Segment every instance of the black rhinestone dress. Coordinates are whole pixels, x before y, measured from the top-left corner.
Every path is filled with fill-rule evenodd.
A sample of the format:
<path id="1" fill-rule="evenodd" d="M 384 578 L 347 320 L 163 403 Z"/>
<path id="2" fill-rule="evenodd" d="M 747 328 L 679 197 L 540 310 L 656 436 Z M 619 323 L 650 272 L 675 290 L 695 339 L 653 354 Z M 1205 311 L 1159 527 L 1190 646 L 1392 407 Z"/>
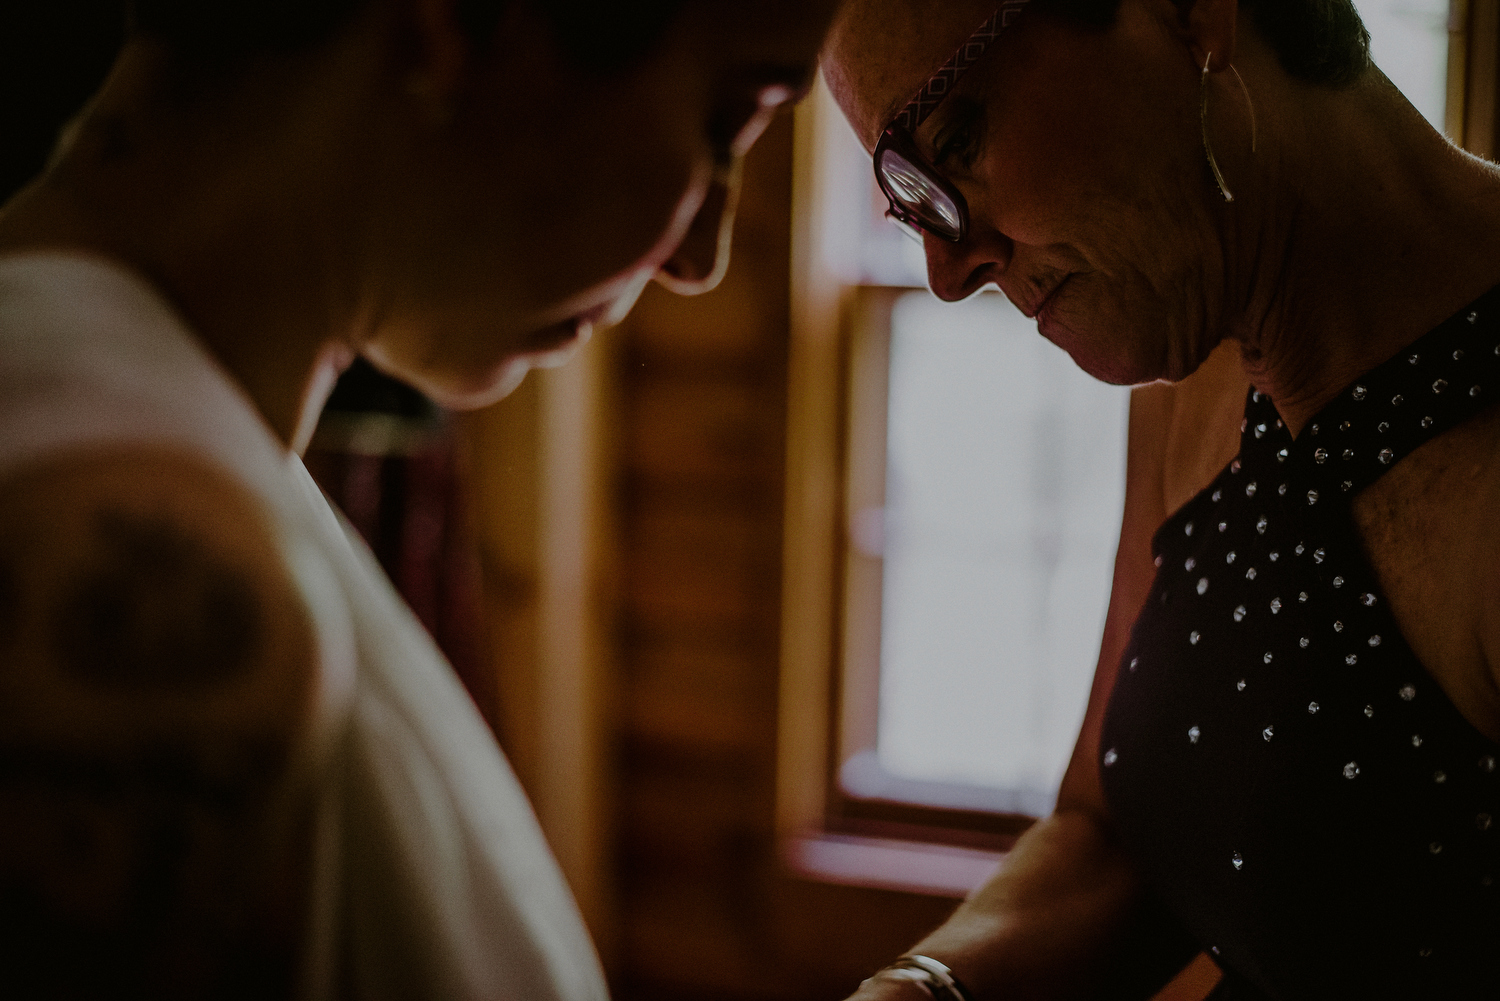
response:
<path id="1" fill-rule="evenodd" d="M 1500 748 L 1467 723 L 1415 657 L 1397 628 L 1352 524 L 1348 500 L 1423 443 L 1500 399 L 1500 289 L 1496 289 L 1348 387 L 1293 441 L 1268 397 L 1250 393 L 1238 459 L 1160 528 L 1153 542 L 1159 571 L 1123 657 L 1100 744 L 1104 789 L 1122 838 L 1151 885 L 1226 971 L 1222 998 L 1500 998 Z"/>

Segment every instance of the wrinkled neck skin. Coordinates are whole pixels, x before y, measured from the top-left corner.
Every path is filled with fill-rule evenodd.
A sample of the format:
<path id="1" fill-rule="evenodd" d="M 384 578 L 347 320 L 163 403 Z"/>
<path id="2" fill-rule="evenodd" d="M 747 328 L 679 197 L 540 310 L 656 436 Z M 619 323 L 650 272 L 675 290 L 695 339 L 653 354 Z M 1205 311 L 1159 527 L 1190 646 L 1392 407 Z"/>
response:
<path id="1" fill-rule="evenodd" d="M 1236 199 L 1222 208 L 1227 304 L 1223 337 L 1239 342 L 1250 383 L 1270 396 L 1294 435 L 1349 382 L 1390 357 L 1500 281 L 1500 170 L 1448 144 L 1376 69 L 1345 89 L 1312 88 L 1263 69 L 1268 53 L 1242 52 L 1241 68 L 1257 114 L 1258 149 L 1252 154 L 1238 129 L 1249 129 L 1242 91 L 1231 73 L 1220 73 L 1212 84 L 1209 125 L 1216 156 Z"/>

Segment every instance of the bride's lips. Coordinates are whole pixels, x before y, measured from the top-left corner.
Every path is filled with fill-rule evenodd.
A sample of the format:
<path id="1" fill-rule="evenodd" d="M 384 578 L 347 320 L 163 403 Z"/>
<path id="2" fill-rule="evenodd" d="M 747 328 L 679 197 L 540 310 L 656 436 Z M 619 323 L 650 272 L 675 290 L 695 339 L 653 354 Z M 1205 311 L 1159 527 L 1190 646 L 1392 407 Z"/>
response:
<path id="1" fill-rule="evenodd" d="M 527 355 L 547 355 L 562 350 L 569 349 L 585 342 L 591 337 L 595 325 L 609 312 L 610 304 L 605 303 L 576 316 L 533 332 L 525 338 L 521 353 Z"/>

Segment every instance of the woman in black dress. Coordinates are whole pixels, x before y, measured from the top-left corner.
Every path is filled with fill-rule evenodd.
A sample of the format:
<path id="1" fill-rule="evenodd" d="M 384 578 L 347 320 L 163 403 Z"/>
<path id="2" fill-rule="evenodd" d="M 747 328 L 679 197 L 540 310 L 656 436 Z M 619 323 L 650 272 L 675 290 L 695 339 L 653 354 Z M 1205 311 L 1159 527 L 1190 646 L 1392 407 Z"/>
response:
<path id="1" fill-rule="evenodd" d="M 862 986 L 859 999 L 1147 995 L 1201 948 L 1222 968 L 1221 998 L 1475 997 L 1500 990 L 1500 744 L 1500 409 L 1500 173 L 1437 134 L 1368 59 L 1368 37 L 1348 0 L 1037 0 L 1007 3 L 868 0 L 847 9 L 825 54 L 825 73 L 848 118 L 871 151 L 894 215 L 922 229 L 933 291 L 956 300 L 994 282 L 1086 371 L 1110 382 L 1143 384 L 1132 400 L 1127 501 L 1112 601 L 1089 711 L 1055 811 L 1021 839 L 998 875 L 908 956 Z"/>

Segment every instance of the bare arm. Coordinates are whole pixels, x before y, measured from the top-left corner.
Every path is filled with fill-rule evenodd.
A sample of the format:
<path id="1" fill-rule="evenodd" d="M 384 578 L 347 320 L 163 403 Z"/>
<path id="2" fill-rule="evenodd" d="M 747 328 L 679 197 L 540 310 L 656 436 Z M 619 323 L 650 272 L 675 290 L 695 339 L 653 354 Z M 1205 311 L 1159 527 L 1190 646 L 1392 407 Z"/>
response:
<path id="1" fill-rule="evenodd" d="M 1192 378 L 1174 387 L 1156 385 L 1135 389 L 1131 399 L 1125 508 L 1109 607 L 1087 713 L 1053 814 L 1037 822 L 1014 846 L 997 874 L 963 903 L 949 920 L 911 950 L 945 962 L 981 1001 L 1086 997 L 1147 998 L 1187 963 L 1197 949 L 1179 935 L 1145 895 L 1131 865 L 1113 839 L 1099 776 L 1099 733 L 1128 633 L 1149 591 L 1155 571 L 1150 549 L 1151 536 L 1170 512 L 1199 490 L 1234 455 L 1245 385 L 1234 345 L 1225 345 Z M 926 992 L 914 985 L 881 980 L 867 982 L 854 997 L 860 1001 L 921 1001 Z"/>
<path id="2" fill-rule="evenodd" d="M 235 482 L 200 461 L 154 452 L 110 452 L 34 467 L 0 484 L 0 962 L 10 997 L 273 997 L 289 995 L 295 977 L 306 893 L 306 804 L 291 783 L 290 757 L 310 689 L 315 648 L 307 614 L 258 507 Z"/>

